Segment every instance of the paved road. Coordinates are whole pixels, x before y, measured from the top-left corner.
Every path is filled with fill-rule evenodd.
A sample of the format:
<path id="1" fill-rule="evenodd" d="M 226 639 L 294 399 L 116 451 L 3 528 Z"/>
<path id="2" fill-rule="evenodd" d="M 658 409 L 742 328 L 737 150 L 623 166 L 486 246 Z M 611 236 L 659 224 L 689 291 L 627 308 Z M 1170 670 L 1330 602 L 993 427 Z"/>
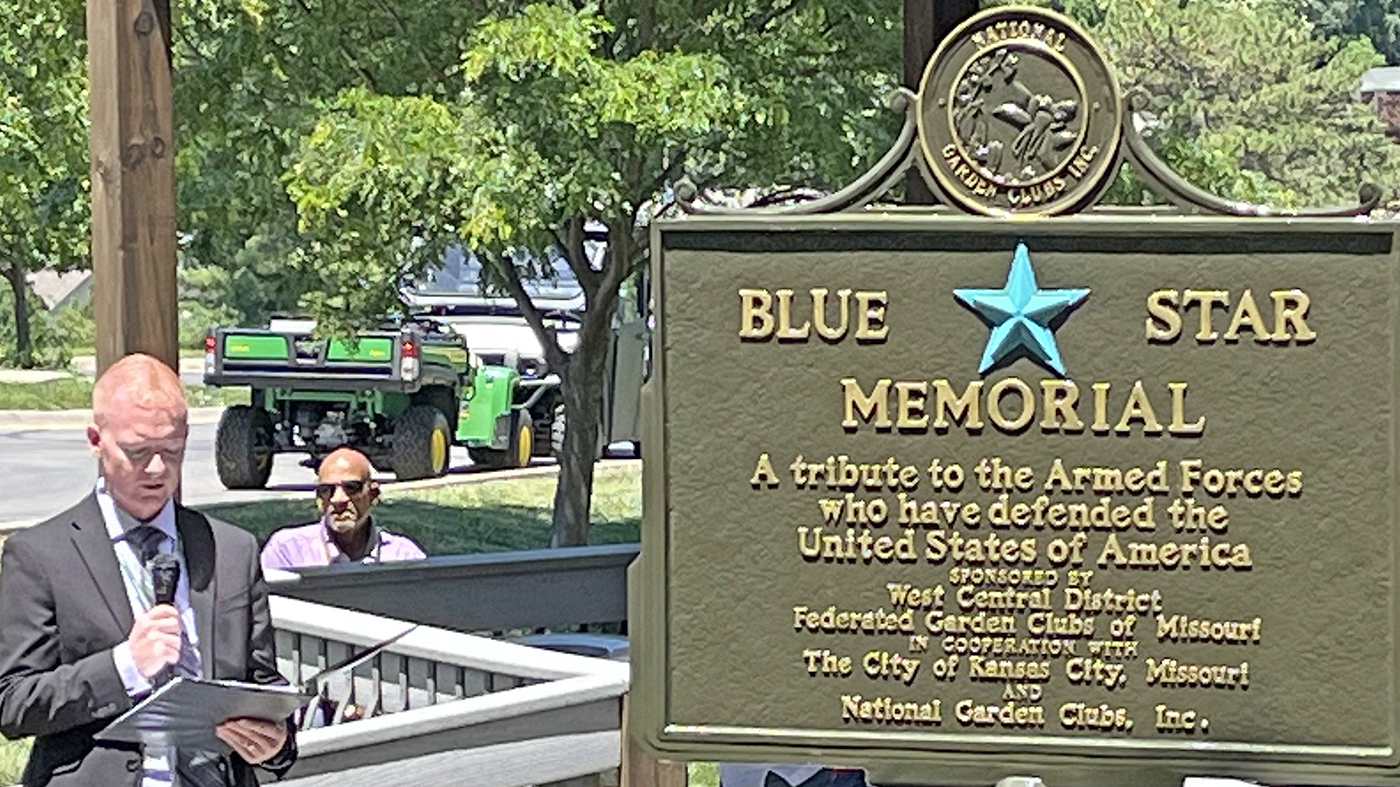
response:
<path id="1" fill-rule="evenodd" d="M 96 463 L 89 453 L 84 434 L 80 429 L 66 430 L 0 431 L 0 523 L 41 519 L 57 513 L 78 500 L 91 489 L 96 477 Z M 226 491 L 217 479 L 213 459 L 214 424 L 192 425 L 184 476 L 183 501 L 192 505 L 255 499 L 269 495 L 264 491 Z M 310 492 L 314 477 L 310 470 L 297 464 L 305 455 L 289 454 L 277 456 L 268 489 L 276 491 L 302 490 L 307 492 L 308 511 L 311 511 Z M 452 450 L 453 472 L 472 472 L 465 449 L 456 446 Z"/>

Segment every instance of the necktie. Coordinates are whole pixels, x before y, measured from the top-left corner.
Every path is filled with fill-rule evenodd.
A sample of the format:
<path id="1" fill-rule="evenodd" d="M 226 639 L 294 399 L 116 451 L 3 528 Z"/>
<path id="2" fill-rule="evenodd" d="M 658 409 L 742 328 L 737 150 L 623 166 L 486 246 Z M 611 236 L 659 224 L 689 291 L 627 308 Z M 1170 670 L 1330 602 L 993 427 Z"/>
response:
<path id="1" fill-rule="evenodd" d="M 223 787 L 226 783 L 215 755 L 172 747 L 171 759 L 174 763 L 174 787 Z M 142 567 L 142 597 L 148 609 L 155 601 L 150 562 L 161 550 L 167 536 L 156 527 L 142 524 L 128 529 L 126 537 Z M 188 637 L 182 634 L 180 659 L 175 666 L 175 673 L 190 676 L 199 676 L 199 659 Z M 165 680 L 172 676 L 166 671 Z"/>

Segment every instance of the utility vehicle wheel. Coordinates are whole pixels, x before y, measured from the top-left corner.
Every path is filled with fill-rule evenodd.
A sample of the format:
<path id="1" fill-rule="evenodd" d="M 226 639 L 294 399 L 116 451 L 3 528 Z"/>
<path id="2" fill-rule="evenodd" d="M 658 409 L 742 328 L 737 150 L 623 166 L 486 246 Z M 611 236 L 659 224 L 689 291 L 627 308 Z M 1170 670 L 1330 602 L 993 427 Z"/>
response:
<path id="1" fill-rule="evenodd" d="M 447 417 L 440 409 L 431 405 L 417 404 L 409 407 L 395 419 L 389 461 L 394 473 L 399 480 L 413 480 L 443 476 L 449 468 L 450 450 L 452 438 Z"/>
<path id="2" fill-rule="evenodd" d="M 221 482 L 227 489 L 253 489 L 265 487 L 271 473 L 273 462 L 273 426 L 267 411 L 246 405 L 235 405 L 227 408 L 221 417 L 216 432 L 216 471 Z"/>
<path id="3" fill-rule="evenodd" d="M 534 440 L 533 423 L 528 411 L 516 409 L 512 412 L 510 440 L 506 450 L 483 448 L 469 448 L 469 453 L 474 463 L 490 469 L 520 468 L 529 466 L 534 452 Z"/>

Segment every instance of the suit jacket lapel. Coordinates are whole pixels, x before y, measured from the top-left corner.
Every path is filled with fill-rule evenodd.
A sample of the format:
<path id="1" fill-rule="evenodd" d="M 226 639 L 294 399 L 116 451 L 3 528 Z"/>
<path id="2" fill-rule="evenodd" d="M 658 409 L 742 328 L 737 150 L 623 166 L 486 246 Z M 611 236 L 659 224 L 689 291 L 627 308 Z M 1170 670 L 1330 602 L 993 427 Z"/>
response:
<path id="1" fill-rule="evenodd" d="M 85 499 L 73 512 L 70 534 L 77 551 L 96 586 L 99 594 L 111 613 L 120 639 L 125 639 L 132 627 L 134 620 L 132 611 L 111 539 L 106 528 L 106 524 L 94 493 Z"/>
<path id="2" fill-rule="evenodd" d="M 176 526 L 179 533 L 188 575 L 189 601 L 194 612 L 201 660 L 201 672 L 205 678 L 214 677 L 215 662 L 215 649 L 213 619 L 216 590 L 215 573 L 215 549 L 212 531 L 206 519 L 191 511 L 176 505 Z"/>

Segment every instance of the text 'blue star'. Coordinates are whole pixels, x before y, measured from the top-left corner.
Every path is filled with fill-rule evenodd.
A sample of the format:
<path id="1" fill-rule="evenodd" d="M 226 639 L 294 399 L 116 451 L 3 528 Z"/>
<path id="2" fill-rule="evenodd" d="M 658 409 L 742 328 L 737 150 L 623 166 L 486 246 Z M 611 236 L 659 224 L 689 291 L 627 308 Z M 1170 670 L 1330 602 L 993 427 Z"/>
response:
<path id="1" fill-rule="evenodd" d="M 984 319 L 992 329 L 982 356 L 979 373 L 984 374 L 1020 349 L 1050 370 L 1063 376 L 1065 368 L 1060 356 L 1051 324 L 1064 313 L 1080 304 L 1091 292 L 1087 288 L 1039 290 L 1028 251 L 1024 243 L 1018 243 L 1004 288 L 998 289 L 954 289 L 954 296 Z"/>

